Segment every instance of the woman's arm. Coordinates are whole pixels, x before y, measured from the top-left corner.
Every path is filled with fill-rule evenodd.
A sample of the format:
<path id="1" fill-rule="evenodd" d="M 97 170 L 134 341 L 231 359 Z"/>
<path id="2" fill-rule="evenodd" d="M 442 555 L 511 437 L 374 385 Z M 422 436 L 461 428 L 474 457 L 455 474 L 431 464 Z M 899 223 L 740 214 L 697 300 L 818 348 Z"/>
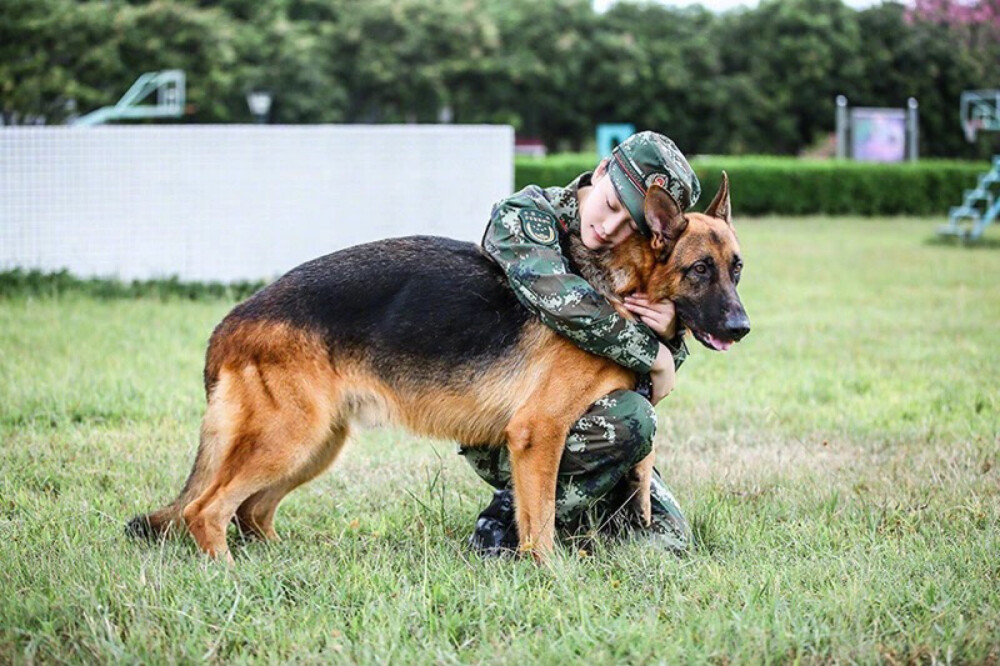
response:
<path id="1" fill-rule="evenodd" d="M 559 246 L 557 223 L 553 215 L 538 208 L 530 198 L 522 196 L 509 199 L 496 207 L 483 239 L 482 248 L 504 271 L 518 299 L 547 325 L 567 337 L 586 351 L 606 357 L 638 373 L 647 373 L 651 371 L 663 345 L 647 326 L 622 317 L 604 297 L 582 278 L 570 272 Z"/>
<path id="2" fill-rule="evenodd" d="M 669 301 L 651 301 L 645 294 L 637 293 L 626 296 L 623 302 L 625 308 L 634 314 L 658 336 L 673 356 L 676 371 L 688 356 L 688 350 L 684 340 L 684 330 L 678 330 L 675 309 L 673 303 Z"/>

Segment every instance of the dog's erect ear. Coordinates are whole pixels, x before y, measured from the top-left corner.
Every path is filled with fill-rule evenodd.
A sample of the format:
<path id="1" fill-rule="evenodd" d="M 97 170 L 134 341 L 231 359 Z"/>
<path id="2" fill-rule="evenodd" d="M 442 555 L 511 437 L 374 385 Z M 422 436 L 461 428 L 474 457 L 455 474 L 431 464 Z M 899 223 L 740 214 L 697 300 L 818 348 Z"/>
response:
<path id="1" fill-rule="evenodd" d="M 644 210 L 647 224 L 651 233 L 651 245 L 656 253 L 659 261 L 665 261 L 676 243 L 687 227 L 688 222 L 676 201 L 661 186 L 653 184 L 648 188 L 644 202 Z"/>
<path id="2" fill-rule="evenodd" d="M 732 220 L 730 200 L 730 191 L 727 173 L 723 171 L 720 187 L 714 198 L 705 211 L 705 215 L 722 219 L 732 226 Z"/>

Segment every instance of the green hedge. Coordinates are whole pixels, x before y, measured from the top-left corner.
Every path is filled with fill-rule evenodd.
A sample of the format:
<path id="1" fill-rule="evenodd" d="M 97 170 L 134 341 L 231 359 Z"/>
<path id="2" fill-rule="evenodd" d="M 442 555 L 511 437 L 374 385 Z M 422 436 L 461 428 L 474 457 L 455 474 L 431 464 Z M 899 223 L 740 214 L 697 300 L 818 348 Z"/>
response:
<path id="1" fill-rule="evenodd" d="M 989 168 L 988 163 L 941 160 L 925 160 L 912 164 L 885 164 L 842 161 L 826 161 L 773 157 L 707 157 L 691 160 L 704 189 L 698 207 L 706 206 L 718 188 L 722 169 L 730 176 L 734 212 L 739 215 L 783 214 L 790 215 L 818 214 L 855 215 L 946 215 L 949 207 L 960 204 L 965 189 L 974 188 L 979 174 Z M 544 158 L 516 158 L 515 179 L 517 190 L 530 183 L 545 186 L 566 184 L 581 172 L 595 168 L 596 160 L 591 154 L 560 154 Z"/>
<path id="2" fill-rule="evenodd" d="M 176 277 L 160 279 L 124 281 L 112 278 L 77 278 L 67 271 L 45 272 L 35 269 L 27 270 L 17 268 L 0 272 L 0 299 L 23 297 L 56 297 L 74 294 L 84 295 L 99 299 L 144 298 L 164 300 L 243 300 L 267 284 L 262 281 L 240 281 L 228 284 L 219 282 L 185 282 Z"/>

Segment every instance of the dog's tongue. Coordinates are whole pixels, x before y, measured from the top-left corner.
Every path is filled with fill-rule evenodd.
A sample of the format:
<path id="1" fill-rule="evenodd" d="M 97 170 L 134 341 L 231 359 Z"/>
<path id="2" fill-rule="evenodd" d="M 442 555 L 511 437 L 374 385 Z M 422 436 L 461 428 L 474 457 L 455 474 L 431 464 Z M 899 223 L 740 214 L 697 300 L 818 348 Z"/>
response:
<path id="1" fill-rule="evenodd" d="M 710 334 L 707 334 L 707 338 L 709 343 L 715 350 L 720 351 L 725 351 L 729 349 L 732 345 L 732 341 L 725 341 L 718 338 Z"/>

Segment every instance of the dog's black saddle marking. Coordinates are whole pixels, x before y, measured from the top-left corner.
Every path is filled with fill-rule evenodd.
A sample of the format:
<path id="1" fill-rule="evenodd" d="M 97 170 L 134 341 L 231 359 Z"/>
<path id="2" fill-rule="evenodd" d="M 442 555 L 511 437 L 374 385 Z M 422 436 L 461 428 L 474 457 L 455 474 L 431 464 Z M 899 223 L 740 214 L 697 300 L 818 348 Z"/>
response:
<path id="1" fill-rule="evenodd" d="M 488 367 L 501 357 L 511 354 L 531 314 L 515 297 L 502 272 L 473 244 L 439 237 L 415 236 L 374 242 L 341 250 L 298 266 L 236 308 L 231 315 L 241 320 L 280 321 L 323 333 L 332 355 L 359 354 L 370 360 L 376 371 L 387 379 L 416 378 L 433 373 L 435 380 Z"/>

